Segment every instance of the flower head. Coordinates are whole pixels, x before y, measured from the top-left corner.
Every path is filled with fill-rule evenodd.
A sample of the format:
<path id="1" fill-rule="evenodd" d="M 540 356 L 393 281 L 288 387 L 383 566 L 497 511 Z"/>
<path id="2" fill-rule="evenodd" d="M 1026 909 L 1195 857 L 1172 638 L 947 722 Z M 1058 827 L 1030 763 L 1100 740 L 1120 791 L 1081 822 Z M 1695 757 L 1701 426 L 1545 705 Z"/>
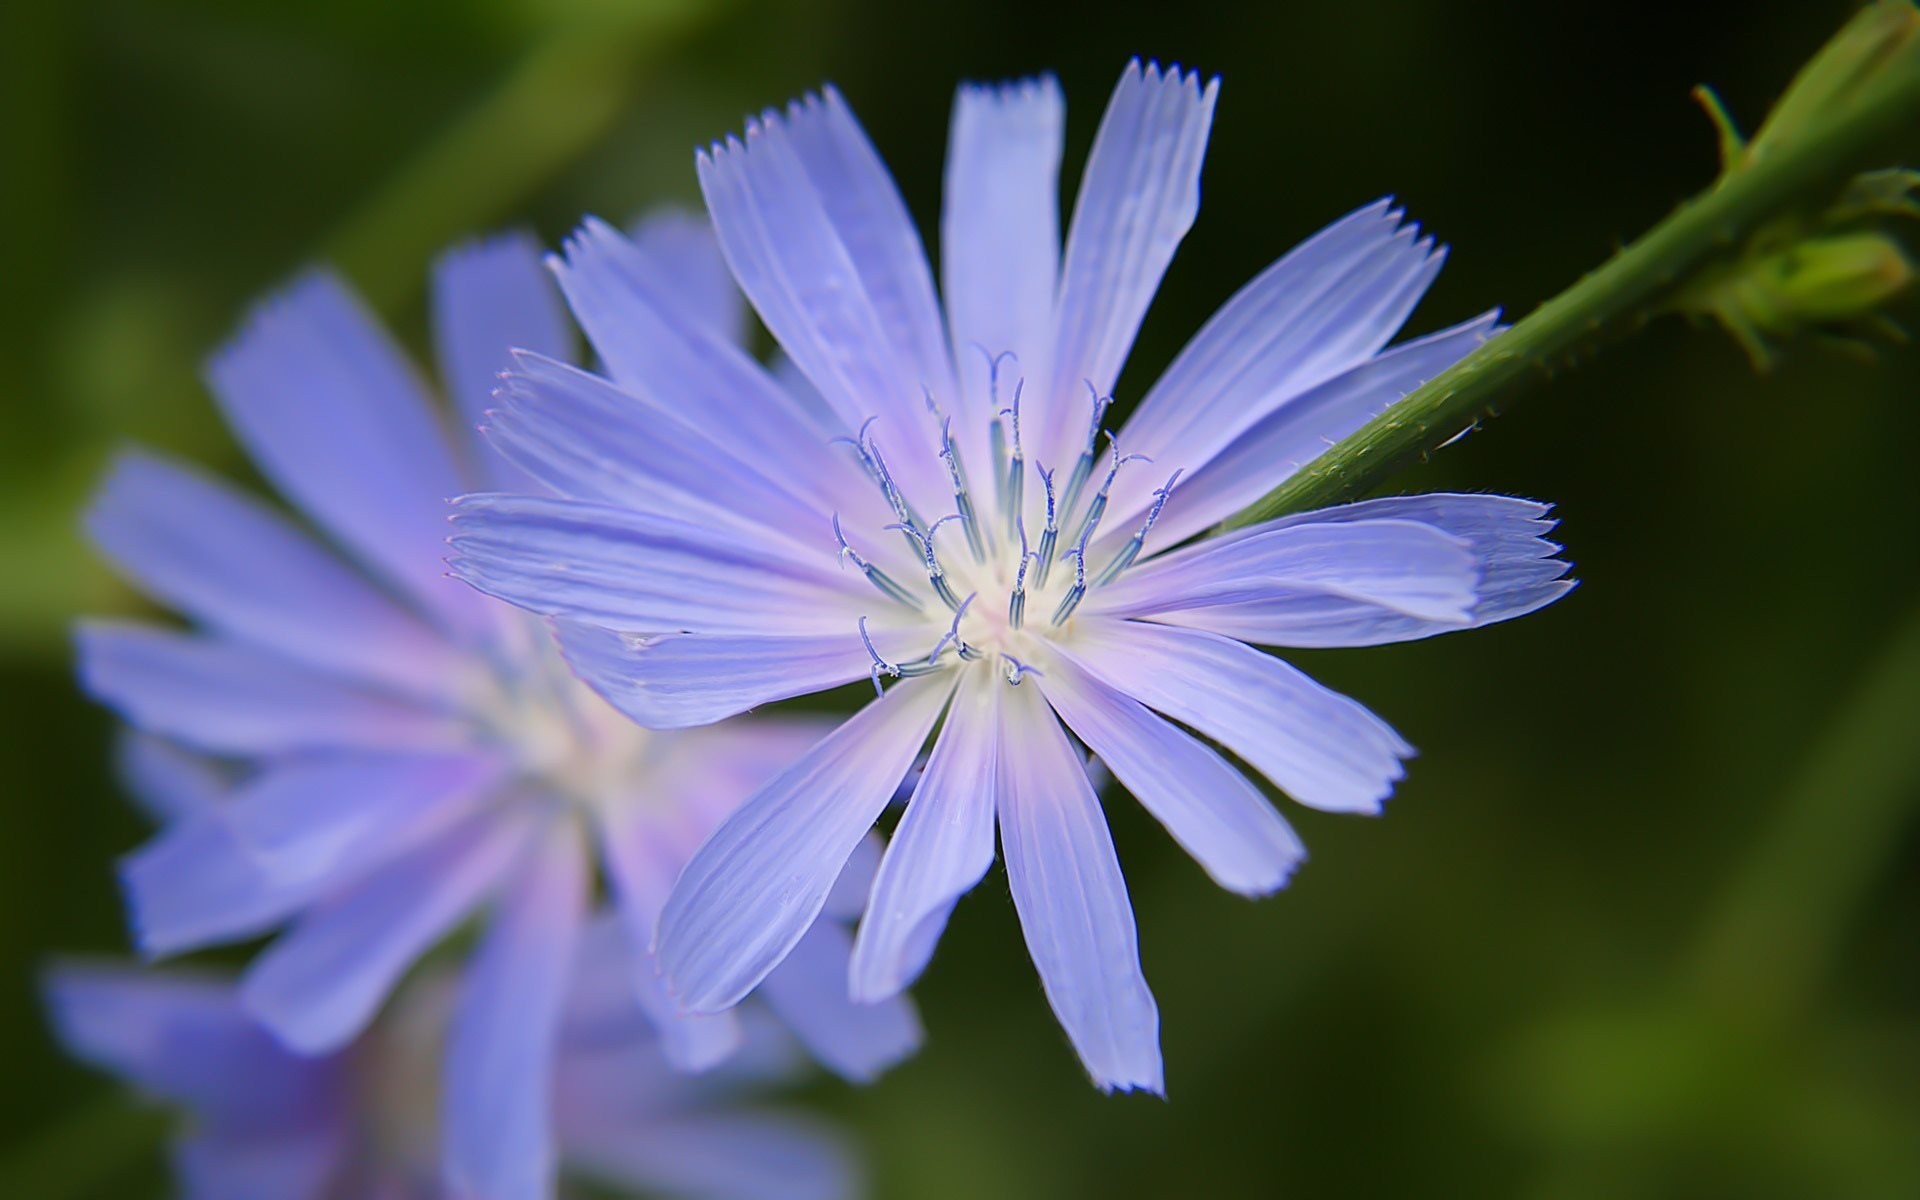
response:
<path id="1" fill-rule="evenodd" d="M 1120 424 L 1109 418 L 1122 365 L 1173 251 L 1194 218 L 1217 83 L 1135 62 L 1126 70 L 1098 129 L 1062 251 L 1056 220 L 1063 103 L 1051 79 L 959 92 L 947 160 L 940 298 L 900 196 L 845 104 L 832 89 L 761 117 L 698 157 L 699 176 L 728 264 L 795 370 L 769 373 L 677 313 L 673 290 L 614 229 L 591 222 L 569 243 L 557 273 L 572 308 L 608 367 L 605 379 L 529 354 L 510 373 L 497 444 L 557 496 L 468 496 L 457 505 L 454 570 L 485 592 L 570 621 L 562 647 L 579 675 L 641 724 L 678 728 L 863 678 L 883 693 L 744 804 L 693 858 L 664 911 L 658 946 L 669 982 L 694 1010 L 723 1009 L 783 960 L 935 728 L 933 750 L 875 880 L 850 969 L 855 996 L 873 1002 L 899 993 L 925 965 L 953 905 L 991 865 L 996 824 L 1014 899 L 1047 996 L 1098 1085 L 1160 1090 L 1157 1007 L 1140 971 L 1133 916 L 1101 808 L 1076 742 L 1084 744 L 1222 885 L 1251 896 L 1280 888 L 1303 856 L 1298 838 L 1239 767 L 1187 729 L 1218 742 L 1299 802 L 1327 810 L 1377 812 L 1412 749 L 1369 711 L 1250 646 L 1369 645 L 1473 627 L 1534 610 L 1566 592 L 1544 505 L 1502 497 L 1437 495 L 1379 500 L 1277 520 L 1183 547 L 1494 332 L 1493 315 L 1386 348 L 1440 267 L 1442 253 L 1384 200 L 1337 221 L 1265 270 L 1219 310 Z"/>
<path id="2" fill-rule="evenodd" d="M 342 1048 L 316 1057 L 293 1053 L 252 1019 L 234 986 L 216 976 L 69 963 L 51 970 L 44 986 L 52 1023 L 67 1050 L 157 1100 L 185 1108 L 188 1122 L 171 1158 L 185 1200 L 368 1198 L 390 1200 L 447 1196 L 552 1196 L 553 1181 L 541 1174 L 474 1188 L 445 1174 L 440 1147 L 457 1115 L 474 1097 L 445 1088 L 436 1069 L 459 1003 L 455 981 L 441 970 L 414 979 L 381 1017 Z M 791 1040 L 764 1020 L 750 1022 L 746 1042 L 721 1070 L 695 1079 L 678 1071 L 632 1005 L 608 1006 L 607 994 L 625 987 L 624 935 L 605 919 L 587 928 L 556 1041 L 553 1098 L 535 1097 L 568 1176 L 643 1192 L 719 1200 L 847 1200 L 861 1190 L 847 1150 L 831 1131 L 794 1117 L 738 1105 L 795 1073 Z M 497 1131 L 504 1140 L 525 1134 L 511 1128 Z"/>
<path id="3" fill-rule="evenodd" d="M 86 520 L 96 542 L 141 588 L 193 618 L 192 631 L 123 622 L 90 622 L 79 631 L 80 668 L 88 689 L 150 735 L 131 742 L 129 773 L 165 821 L 163 833 L 125 860 L 122 873 L 141 949 L 158 957 L 284 929 L 239 981 L 238 1002 L 297 1052 L 329 1055 L 356 1039 L 409 967 L 473 916 L 490 915 L 455 1018 L 446 1069 L 451 1093 L 481 1097 L 449 1113 L 448 1169 L 479 1195 L 539 1167 L 547 1152 L 539 1121 L 562 988 L 599 875 L 634 945 L 628 994 L 660 1027 L 664 1054 L 685 1069 L 712 1067 L 740 1043 L 733 1014 L 685 1015 L 665 991 L 650 952 L 660 907 L 679 868 L 729 810 L 823 732 L 817 721 L 749 721 L 660 736 L 626 721 L 568 673 L 544 624 L 444 577 L 445 498 L 475 485 L 534 486 L 476 441 L 446 438 L 431 398 L 405 359 L 337 279 L 315 273 L 266 303 L 208 372 L 228 420 L 263 471 L 334 546 L 225 484 L 153 455 L 129 452 L 116 464 Z M 511 345 L 569 352 L 564 312 L 529 238 L 507 237 L 455 251 L 438 265 L 434 292 L 441 370 L 466 427 L 477 423 Z M 844 981 L 856 888 L 762 993 L 822 1061 L 851 1078 L 868 1079 L 913 1049 L 920 1035 L 911 1005 L 854 1006 Z M 724 285 L 725 271 L 703 223 L 675 218 L 643 227 L 635 253 L 675 270 L 696 296 L 701 272 Z M 738 298 L 716 288 L 696 311 L 715 331 L 738 326 Z"/>

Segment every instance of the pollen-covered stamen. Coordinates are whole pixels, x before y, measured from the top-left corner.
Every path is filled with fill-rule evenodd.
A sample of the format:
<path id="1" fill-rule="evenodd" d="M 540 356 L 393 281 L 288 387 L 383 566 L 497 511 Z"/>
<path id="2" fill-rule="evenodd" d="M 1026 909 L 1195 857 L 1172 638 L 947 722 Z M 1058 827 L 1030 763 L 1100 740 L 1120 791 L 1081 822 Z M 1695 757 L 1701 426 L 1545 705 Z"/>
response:
<path id="1" fill-rule="evenodd" d="M 1062 498 L 1061 509 L 1068 513 L 1072 512 L 1086 483 L 1090 478 L 1094 462 L 1097 457 L 1098 440 L 1106 413 L 1114 402 L 1111 395 L 1102 396 L 1091 380 L 1083 380 L 1090 395 L 1092 408 L 1082 452 L 1076 462 Z"/>
<path id="2" fill-rule="evenodd" d="M 1152 493 L 1154 501 L 1140 528 L 1095 580 L 1094 586 L 1099 587 L 1110 581 L 1135 561 L 1143 548 L 1144 542 L 1165 506 L 1185 468 L 1180 468 L 1175 471 L 1166 484 Z"/>
<path id="3" fill-rule="evenodd" d="M 1024 476 L 1025 463 L 1020 431 L 1020 410 L 1024 384 L 1024 378 L 1015 383 L 1011 407 L 1000 411 L 1002 416 L 1010 416 L 1012 439 L 1000 499 L 1003 512 L 1007 520 L 1007 533 L 1009 538 L 1014 537 L 1016 520 L 1023 506 Z"/>
<path id="4" fill-rule="evenodd" d="M 941 420 L 941 439 L 940 456 L 946 463 L 954 491 L 957 514 L 962 521 L 971 554 L 976 563 L 983 560 L 985 551 L 963 465 L 957 453 L 951 432 L 951 417 L 941 416 L 929 392 L 927 399 L 928 406 Z"/>
<path id="5" fill-rule="evenodd" d="M 867 418 L 855 436 L 840 435 L 829 439 L 828 444 L 846 444 L 852 448 L 864 472 L 877 483 L 879 483 L 879 473 L 866 445 L 868 430 L 879 418 L 876 416 Z"/>
<path id="6" fill-rule="evenodd" d="M 832 524 L 838 545 L 837 557 L 843 568 L 847 561 L 853 562 L 876 588 L 890 598 L 918 610 L 922 607 L 919 599 L 879 568 L 872 564 L 851 547 L 842 528 L 839 517 L 836 512 L 832 517 Z"/>
<path id="7" fill-rule="evenodd" d="M 1037 472 L 1042 480 L 1046 499 L 1046 521 L 1036 554 L 1035 587 L 1044 587 L 1048 577 L 1055 552 L 1058 534 L 1054 484 L 1055 470 L 1039 467 L 1036 462 Z"/>
<path id="8" fill-rule="evenodd" d="M 975 592 L 968 595 L 956 609 L 949 629 L 936 644 L 927 657 L 927 662 L 931 665 L 937 663 L 942 652 L 948 644 L 954 645 L 959 656 L 964 660 L 979 658 L 979 652 L 967 644 L 959 635 L 960 624 L 970 606 L 979 594 Z"/>
<path id="9" fill-rule="evenodd" d="M 1008 621 L 1010 629 L 1017 630 L 1023 627 L 1026 598 L 1025 583 L 1031 556 L 1024 528 L 1024 519 L 1016 517 L 1016 526 L 1020 540 L 1021 554 L 1014 585 L 1009 597 Z"/>
<path id="10" fill-rule="evenodd" d="M 901 675 L 901 669 L 896 665 L 889 662 L 879 654 L 867 630 L 867 616 L 863 615 L 858 618 L 859 634 L 872 662 L 870 676 L 877 696 L 884 696 L 884 691 L 881 681 L 882 674 L 896 678 Z"/>
<path id="11" fill-rule="evenodd" d="M 1143 454 L 1120 455 L 1116 438 L 1109 434 L 1110 448 L 1112 459 L 1108 472 L 1083 517 L 1083 522 L 1078 535 L 1078 544 L 1084 549 L 1091 534 L 1103 516 L 1109 502 L 1111 488 L 1121 466 L 1136 460 L 1151 462 L 1151 458 Z"/>
<path id="12" fill-rule="evenodd" d="M 1086 551 L 1085 532 L 1082 540 L 1061 557 L 1074 558 L 1076 566 L 1075 581 L 1063 597 L 1051 618 L 1051 623 L 1056 626 L 1064 622 L 1072 613 L 1086 593 L 1085 555 Z"/>
<path id="13" fill-rule="evenodd" d="M 999 655 L 1006 665 L 1004 675 L 1008 684 L 1015 686 L 1021 684 L 1025 675 L 1029 674 L 1045 677 L 1043 671 L 1026 663 L 1003 651 Z"/>
<path id="14" fill-rule="evenodd" d="M 932 536 L 937 529 L 949 521 L 960 519 L 958 514 L 952 514 L 937 521 L 924 534 L 911 524 L 895 523 L 883 527 L 890 530 L 900 530 L 916 547 L 922 556 L 930 583 L 936 595 L 951 609 L 957 609 L 960 601 L 948 582 L 943 568 L 938 559 Z"/>

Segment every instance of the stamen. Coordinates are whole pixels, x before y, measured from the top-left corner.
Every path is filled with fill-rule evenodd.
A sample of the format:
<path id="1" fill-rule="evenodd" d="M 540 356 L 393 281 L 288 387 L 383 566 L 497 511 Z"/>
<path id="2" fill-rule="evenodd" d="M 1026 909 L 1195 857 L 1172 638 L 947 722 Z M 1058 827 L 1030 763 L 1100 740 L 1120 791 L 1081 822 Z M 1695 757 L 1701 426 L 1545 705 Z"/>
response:
<path id="1" fill-rule="evenodd" d="M 872 668 L 870 674 L 877 696 L 883 697 L 884 691 L 880 681 L 883 674 L 896 678 L 902 674 L 899 667 L 888 662 L 879 654 L 867 630 L 867 617 L 863 615 L 858 618 L 858 626 L 861 639 L 872 661 Z"/>
<path id="2" fill-rule="evenodd" d="M 1001 651 L 1000 656 L 1007 664 L 1005 676 L 1010 685 L 1017 686 L 1022 682 L 1024 675 L 1029 674 L 1044 677 L 1043 671 L 1021 661 L 1009 654 Z"/>
<path id="3" fill-rule="evenodd" d="M 979 657 L 978 653 L 960 637 L 959 628 L 968 608 L 977 596 L 976 592 L 966 597 L 955 611 L 949 631 L 939 640 L 927 658 L 929 664 L 936 663 L 944 649 L 951 642 L 959 655 L 963 660 L 969 660 Z"/>
<path id="4" fill-rule="evenodd" d="M 1010 594 L 1008 618 L 1010 628 L 1015 630 L 1022 629 L 1026 599 L 1025 584 L 1030 557 L 1023 518 L 1019 518 L 1015 524 L 1020 538 L 1021 554 L 1015 584 Z"/>
<path id="5" fill-rule="evenodd" d="M 951 418 L 941 416 L 941 442 L 940 455 L 946 462 L 953 487 L 958 515 L 962 520 L 970 551 L 976 563 L 983 561 L 985 553 L 963 466 L 957 453 L 951 433 Z M 938 411 L 929 393 L 927 399 L 928 406 L 938 415 Z"/>
<path id="6" fill-rule="evenodd" d="M 914 544 L 920 549 L 931 586 L 938 597 L 951 608 L 957 608 L 959 601 L 946 579 L 944 570 L 938 560 L 932 540 L 932 533 L 949 520 L 959 519 L 958 514 L 953 514 L 938 521 L 924 534 L 911 524 L 895 523 L 883 527 L 890 530 L 898 529 Z"/>
<path id="7" fill-rule="evenodd" d="M 851 437 L 843 435 L 830 438 L 828 445 L 845 443 L 853 448 L 864 471 L 878 484 L 879 476 L 873 460 L 866 447 L 867 430 L 878 420 L 877 416 L 866 418 L 856 436 Z"/>
<path id="8" fill-rule="evenodd" d="M 851 547 L 843 532 L 837 511 L 832 517 L 833 528 L 838 544 L 837 557 L 843 568 L 846 561 L 852 561 L 876 588 L 890 598 L 918 610 L 922 608 L 920 601 L 881 569 L 872 564 Z"/>
<path id="9" fill-rule="evenodd" d="M 1039 467 L 1036 462 L 1036 468 L 1043 482 L 1046 496 L 1046 523 L 1041 536 L 1037 557 L 1036 587 L 1044 587 L 1048 577 L 1056 546 L 1058 533 L 1054 485 L 1054 470 Z"/>
<path id="10" fill-rule="evenodd" d="M 1083 518 L 1084 522 L 1077 543 L 1084 548 L 1091 533 L 1102 517 L 1109 503 L 1110 491 L 1120 467 L 1126 463 L 1137 460 L 1152 461 L 1148 456 L 1141 454 L 1132 454 L 1122 457 L 1118 450 L 1116 438 L 1109 434 L 1112 461 L 1109 470 Z"/>
<path id="11" fill-rule="evenodd" d="M 1002 415 L 1010 415 L 1012 434 L 1011 454 L 1007 462 L 1005 482 L 1001 492 L 1002 511 L 1007 517 L 1009 537 L 1013 537 L 1015 520 L 1023 507 L 1024 459 L 1020 431 L 1020 409 L 1024 383 L 1023 379 L 1016 382 L 1011 407 L 1002 411 Z"/>
<path id="12" fill-rule="evenodd" d="M 1098 438 L 1105 414 L 1114 402 L 1111 395 L 1102 396 L 1091 380 L 1083 380 L 1090 394 L 1092 409 L 1082 453 L 1077 460 L 1063 497 L 1062 510 L 1071 513 L 1085 484 L 1090 477 L 1097 451 Z"/>
<path id="13" fill-rule="evenodd" d="M 1095 581 L 1094 587 L 1101 586 L 1113 579 L 1136 560 L 1151 529 L 1159 517 L 1185 468 L 1175 470 L 1167 483 L 1153 493 L 1154 501 L 1142 525 L 1111 563 L 1105 568 Z"/>

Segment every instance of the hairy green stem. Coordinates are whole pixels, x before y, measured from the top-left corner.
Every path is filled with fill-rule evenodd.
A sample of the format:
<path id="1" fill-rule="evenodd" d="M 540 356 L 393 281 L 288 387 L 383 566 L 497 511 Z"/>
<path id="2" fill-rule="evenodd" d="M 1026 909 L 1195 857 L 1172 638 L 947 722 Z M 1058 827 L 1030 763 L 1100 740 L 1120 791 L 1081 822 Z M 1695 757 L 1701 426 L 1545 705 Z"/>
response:
<path id="1" fill-rule="evenodd" d="M 1673 291 L 1729 257 L 1748 237 L 1807 202 L 1830 202 L 1877 149 L 1920 124 L 1920 47 L 1903 42 L 1848 91 L 1820 96 L 1829 101 L 1815 113 L 1795 104 L 1791 134 L 1773 140 L 1610 260 L 1348 436 L 1220 528 L 1229 529 L 1354 498 L 1508 406 L 1528 387 L 1609 339 L 1647 323 Z M 1910 14 L 1908 6 L 1882 3 L 1844 30 L 1832 44 L 1839 47 L 1869 17 Z"/>

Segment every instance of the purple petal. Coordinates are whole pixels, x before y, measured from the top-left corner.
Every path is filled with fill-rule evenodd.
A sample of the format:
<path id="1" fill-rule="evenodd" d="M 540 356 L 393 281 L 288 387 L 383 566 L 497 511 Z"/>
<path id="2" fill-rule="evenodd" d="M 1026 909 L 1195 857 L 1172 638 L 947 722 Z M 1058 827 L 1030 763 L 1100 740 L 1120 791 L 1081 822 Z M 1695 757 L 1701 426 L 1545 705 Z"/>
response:
<path id="1" fill-rule="evenodd" d="M 562 361 L 573 361 L 578 344 L 553 279 L 542 263 L 543 249 L 531 233 L 515 231 L 469 242 L 444 253 L 432 266 L 430 310 L 440 376 L 453 403 L 474 477 L 500 490 L 531 491 L 529 480 L 476 435 L 513 350 L 528 350 Z"/>
<path id="2" fill-rule="evenodd" d="M 230 788 L 214 764 L 161 738 L 125 728 L 115 738 L 115 776 L 135 801 L 153 820 L 164 823 L 190 818 L 213 810 Z"/>
<path id="3" fill-rule="evenodd" d="M 462 498 L 455 504 L 452 570 L 480 590 L 536 612 L 622 629 L 673 630 L 743 634 L 844 632 L 876 605 L 834 574 L 832 541 L 824 542 L 819 563 L 769 554 L 767 546 L 741 547 L 710 527 L 643 515 L 607 506 L 532 496 L 477 495 Z"/>
<path id="4" fill-rule="evenodd" d="M 1115 89 L 1090 151 L 1067 237 L 1057 308 L 1051 386 L 1045 396 L 1043 437 L 1029 450 L 1045 462 L 1067 462 L 1070 442 L 1081 432 L 1089 384 L 1103 396 L 1111 392 L 1162 276 L 1198 211 L 1200 170 L 1218 91 L 1218 79 L 1201 84 L 1199 75 L 1130 62 Z"/>
<path id="5" fill-rule="evenodd" d="M 455 673 L 450 648 L 429 628 L 279 514 L 236 489 L 190 467 L 141 451 L 120 453 L 88 509 L 84 523 L 93 542 L 146 593 L 231 638 L 261 646 L 305 666 L 359 678 L 426 697 L 445 697 Z"/>
<path id="6" fill-rule="evenodd" d="M 693 1114 L 634 1127 L 602 1117 L 583 1117 L 562 1127 L 561 1136 L 568 1161 L 587 1175 L 617 1186 L 694 1200 L 855 1200 L 862 1192 L 854 1157 L 838 1138 L 822 1126 L 794 1119 L 758 1114 Z"/>
<path id="7" fill-rule="evenodd" d="M 998 747 L 997 704 L 1002 685 L 992 672 L 974 670 L 964 677 L 927 765 L 883 857 L 854 949 L 851 971 L 852 991 L 857 1000 L 871 1002 L 897 995 L 924 971 L 955 902 L 981 879 L 994 860 L 994 800 Z"/>
<path id="8" fill-rule="evenodd" d="M 344 754 L 292 761 L 273 766 L 236 791 L 220 817 L 260 870 L 286 884 L 327 879 L 338 869 L 361 869 L 417 841 L 423 833 L 443 827 L 476 804 L 506 775 L 507 763 L 489 754 L 478 751 L 442 754 Z"/>
<path id="9" fill-rule="evenodd" d="M 454 1190 L 500 1200 L 539 1200 L 552 1194 L 556 1167 L 550 1122 L 555 1044 L 575 946 L 587 905 L 587 865 L 577 826 L 569 818 L 556 819 L 501 905 L 461 988 L 451 1031 L 446 1065 L 444 1151 L 446 1178 Z"/>
<path id="10" fill-rule="evenodd" d="M 735 811 L 688 863 L 663 912 L 656 946 L 670 986 L 690 1011 L 717 1011 L 737 1003 L 773 969 L 813 923 L 850 854 L 875 821 L 918 754 L 950 692 L 953 680 L 944 674 L 902 681 L 856 714 Z"/>
<path id="11" fill-rule="evenodd" d="M 886 843 L 877 830 L 872 831 L 857 844 L 825 902 L 822 918 L 845 922 L 857 922 L 865 911 Z"/>
<path id="12" fill-rule="evenodd" d="M 205 813 L 184 819 L 120 861 L 119 874 L 135 939 L 142 954 L 150 958 L 170 956 L 206 946 L 250 938 L 275 927 L 312 900 L 317 890 L 314 880 L 287 882 L 271 877 L 237 840 L 221 813 Z"/>
<path id="13" fill-rule="evenodd" d="M 302 1128 L 265 1135 L 252 1131 L 203 1130 L 177 1144 L 171 1156 L 183 1195 L 193 1200 L 322 1200 L 345 1164 L 350 1145 L 346 1129 L 327 1124 L 316 1128 Z"/>
<path id="14" fill-rule="evenodd" d="M 1403 771 L 1400 761 L 1414 752 L 1384 722 L 1354 701 L 1317 684 L 1290 665 L 1239 642 L 1215 634 L 1142 622 L 1091 620 L 1079 621 L 1070 651 L 1100 682 L 1221 743 L 1302 804 L 1331 811 L 1376 813 Z"/>
<path id="15" fill-rule="evenodd" d="M 681 313 L 690 321 L 729 345 L 742 346 L 746 343 L 747 315 L 745 303 L 720 251 L 711 223 L 701 213 L 663 206 L 648 213 L 631 227 L 631 240 L 638 259 L 645 263 L 651 276 L 672 288 Z"/>
<path id="16" fill-rule="evenodd" d="M 562 652 L 573 671 L 607 701 L 640 725 L 654 729 L 678 729 L 713 723 L 763 704 L 832 688 L 867 677 L 872 663 L 855 627 L 831 634 L 810 636 L 722 636 L 699 634 L 634 635 L 572 621 L 555 623 Z"/>
<path id="17" fill-rule="evenodd" d="M 870 1082 L 917 1050 L 922 1040 L 921 1026 L 911 1001 L 899 996 L 873 1003 L 856 1002 L 849 995 L 848 980 L 852 938 L 846 930 L 824 916 L 814 924 L 763 982 L 758 993 L 817 1060 L 842 1077 L 860 1083 Z"/>
<path id="18" fill-rule="evenodd" d="M 1087 612 L 1168 619 L 1182 613 L 1188 623 L 1216 629 L 1209 616 L 1216 608 L 1264 615 L 1276 644 L 1300 644 L 1288 636 L 1296 624 L 1310 637 L 1330 620 L 1401 618 L 1466 628 L 1475 599 L 1479 568 L 1470 544 L 1432 525 L 1410 520 L 1377 519 L 1324 524 L 1292 523 L 1242 537 L 1208 540 L 1137 565 L 1088 597 Z"/>
<path id="19" fill-rule="evenodd" d="M 1146 394 L 1120 434 L 1126 451 L 1150 455 L 1165 473 L 1179 466 L 1194 472 L 1258 419 L 1324 380 L 1367 360 L 1394 335 L 1437 273 L 1444 255 L 1384 199 L 1352 213 L 1297 246 L 1240 290 L 1205 325 Z"/>
<path id="20" fill-rule="evenodd" d="M 79 671 L 84 689 L 135 725 L 214 753 L 254 755 L 320 748 L 427 748 L 448 746 L 461 738 L 460 725 L 445 714 L 313 670 L 254 648 L 130 622 L 87 621 L 76 632 Z"/>
<path id="21" fill-rule="evenodd" d="M 1181 479 L 1150 534 L 1149 549 L 1172 545 L 1242 510 L 1349 434 L 1494 335 L 1498 314 L 1489 313 L 1442 331 L 1400 345 L 1302 392 L 1292 394 L 1216 453 L 1175 458 L 1157 454 L 1156 463 L 1197 466 Z M 1131 518 L 1152 501 L 1148 488 L 1158 479 L 1134 474 L 1116 487 L 1114 537 L 1139 527 Z M 1122 440 L 1131 453 L 1138 448 L 1126 432 Z"/>
<path id="22" fill-rule="evenodd" d="M 1101 684 L 1061 651 L 1040 683 L 1044 694 L 1066 724 L 1222 887 L 1251 897 L 1282 888 L 1306 854 L 1297 835 L 1257 788 L 1219 754 L 1128 697 Z"/>
<path id="23" fill-rule="evenodd" d="M 941 222 L 943 290 L 962 392 L 955 411 L 956 427 L 969 435 L 963 449 L 971 462 L 987 463 L 986 427 L 1001 401 L 989 396 L 989 358 L 1011 350 L 1023 376 L 1045 379 L 1060 254 L 1058 177 L 1063 138 L 1064 102 L 1057 80 L 1045 76 L 1001 86 L 962 85 L 955 98 L 947 156 Z"/>
<path id="24" fill-rule="evenodd" d="M 336 901 L 313 911 L 256 959 L 242 982 L 242 1003 L 290 1047 L 305 1054 L 325 1053 L 343 1046 L 363 1029 L 392 987 L 416 959 L 463 919 L 493 886 L 528 841 L 526 824 L 484 814 L 460 829 L 395 860 Z"/>
<path id="25" fill-rule="evenodd" d="M 496 615 L 483 600 L 443 578 L 440 563 L 445 499 L 467 489 L 423 386 L 403 354 L 340 281 L 326 273 L 312 273 L 256 309 L 244 330 L 207 365 L 210 384 L 237 436 L 280 491 L 365 560 L 453 628 L 476 638 L 491 633 Z"/>
<path id="26" fill-rule="evenodd" d="M 1035 688 L 1009 688 L 1001 704 L 999 824 L 1009 884 L 1029 949 L 1051 1007 L 1096 1083 L 1103 1090 L 1163 1090 L 1157 1007 L 1141 971 L 1133 913 L 1103 813 L 1086 777 L 1085 766 Z"/>

